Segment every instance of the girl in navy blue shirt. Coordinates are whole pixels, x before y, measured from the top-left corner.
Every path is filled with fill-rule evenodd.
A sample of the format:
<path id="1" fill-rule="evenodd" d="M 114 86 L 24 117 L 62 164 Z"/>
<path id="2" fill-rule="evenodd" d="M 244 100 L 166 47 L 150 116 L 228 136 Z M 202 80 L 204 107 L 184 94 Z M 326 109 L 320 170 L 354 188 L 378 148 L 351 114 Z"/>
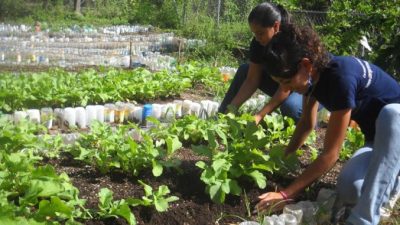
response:
<path id="1" fill-rule="evenodd" d="M 303 113 L 290 142 L 286 149 L 286 154 L 290 154 L 299 148 L 304 142 L 316 123 L 318 103 L 323 104 L 331 113 L 325 137 L 323 151 L 293 183 L 278 192 L 269 192 L 260 196 L 260 201 L 256 207 L 260 210 L 266 209 L 270 205 L 284 199 L 293 198 L 322 175 L 332 168 L 338 158 L 346 134 L 346 130 L 350 120 L 355 120 L 359 125 L 366 138 L 366 146 L 357 151 L 349 161 L 344 165 L 338 179 L 337 188 L 339 201 L 353 207 L 345 224 L 379 224 L 381 209 L 387 204 L 391 197 L 398 196 L 399 191 L 400 157 L 400 86 L 392 77 L 375 65 L 352 56 L 332 56 L 326 52 L 317 34 L 310 28 L 288 25 L 272 39 L 268 52 L 266 68 L 274 80 L 278 82 L 283 89 L 297 92 L 303 95 Z"/>

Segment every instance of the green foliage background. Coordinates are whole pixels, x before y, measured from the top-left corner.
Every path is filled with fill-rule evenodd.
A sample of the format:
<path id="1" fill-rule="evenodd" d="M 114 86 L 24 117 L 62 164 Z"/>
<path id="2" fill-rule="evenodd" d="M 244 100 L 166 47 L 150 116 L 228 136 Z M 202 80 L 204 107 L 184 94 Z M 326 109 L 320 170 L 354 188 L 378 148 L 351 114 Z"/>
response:
<path id="1" fill-rule="evenodd" d="M 35 21 L 41 21 L 45 29 L 49 27 L 56 29 L 67 26 L 82 25 L 148 24 L 167 30 L 171 30 L 181 36 L 206 40 L 207 44 L 201 48 L 193 49 L 186 53 L 185 58 L 190 59 L 211 61 L 215 65 L 237 65 L 247 59 L 247 48 L 252 36 L 247 25 L 247 16 L 252 8 L 264 0 L 82 0 L 81 13 L 74 13 L 74 0 L 1 0 L 0 5 L 0 22 L 13 23 L 25 23 L 33 25 Z M 367 0 L 346 0 L 340 1 L 318 0 L 275 0 L 274 2 L 283 5 L 293 13 L 302 17 L 315 17 L 311 21 L 316 29 L 320 32 L 329 50 L 335 54 L 354 55 L 361 56 L 359 40 L 364 34 L 368 39 L 374 51 L 362 57 L 377 64 L 397 78 L 400 78 L 400 55 L 398 50 L 400 46 L 400 0 L 385 0 L 381 1 Z M 318 10 L 318 14 L 309 11 Z"/>

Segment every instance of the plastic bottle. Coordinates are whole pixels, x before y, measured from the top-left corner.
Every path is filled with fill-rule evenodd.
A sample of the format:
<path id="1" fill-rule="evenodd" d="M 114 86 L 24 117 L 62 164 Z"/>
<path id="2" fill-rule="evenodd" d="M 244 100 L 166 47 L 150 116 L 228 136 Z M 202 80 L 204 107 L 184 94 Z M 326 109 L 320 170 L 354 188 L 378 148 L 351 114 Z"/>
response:
<path id="1" fill-rule="evenodd" d="M 219 103 L 217 102 L 211 101 L 210 104 L 208 112 L 209 110 L 209 116 L 215 116 L 213 115 L 217 114 L 219 106 Z"/>
<path id="2" fill-rule="evenodd" d="M 266 216 L 265 216 L 262 224 L 265 225 L 274 225 L 274 219 L 270 218 L 272 217 Z"/>
<path id="3" fill-rule="evenodd" d="M 315 217 L 317 209 L 315 205 L 312 202 L 308 201 L 301 201 L 297 203 L 301 208 L 303 212 L 303 217 L 302 222 L 309 225 L 315 225 L 316 223 Z"/>
<path id="4" fill-rule="evenodd" d="M 284 224 L 287 225 L 297 225 L 299 224 L 295 216 L 291 214 L 284 213 L 280 215 L 279 214 L 279 218 L 284 221 Z"/>
<path id="5" fill-rule="evenodd" d="M 182 116 L 188 115 L 191 114 L 191 107 L 192 101 L 190 100 L 184 100 L 182 103 Z"/>
<path id="6" fill-rule="evenodd" d="M 104 105 L 105 109 L 104 114 L 104 118 L 105 122 L 112 123 L 114 123 L 115 111 L 115 105 L 113 104 L 106 104 Z"/>
<path id="7" fill-rule="evenodd" d="M 273 219 L 274 223 L 274 225 L 285 225 L 285 221 L 278 216 L 276 215 L 272 215 L 271 218 Z"/>
<path id="8" fill-rule="evenodd" d="M 134 121 L 134 113 L 135 105 L 132 103 L 128 103 L 126 104 L 125 105 L 125 111 L 124 116 L 125 116 L 124 120 L 126 121 L 130 121 L 130 122 Z"/>
<path id="9" fill-rule="evenodd" d="M 88 105 L 87 107 L 86 105 L 87 122 L 88 126 L 90 126 L 93 121 L 97 119 L 97 115 L 96 106 L 92 105 Z"/>
<path id="10" fill-rule="evenodd" d="M 175 105 L 175 117 L 177 118 L 181 118 L 182 116 L 182 109 L 183 101 L 181 100 L 174 100 L 173 102 Z"/>
<path id="11" fill-rule="evenodd" d="M 36 63 L 37 61 L 35 52 L 34 51 L 31 55 L 31 58 L 30 59 L 32 63 Z"/>
<path id="12" fill-rule="evenodd" d="M 121 102 L 116 102 L 115 107 L 115 115 L 114 119 L 115 123 L 120 123 L 121 125 L 124 121 L 125 117 L 125 103 Z"/>
<path id="13" fill-rule="evenodd" d="M 27 119 L 27 113 L 24 111 L 15 111 L 13 116 L 14 120 L 14 123 L 18 123 L 23 120 Z"/>
<path id="14" fill-rule="evenodd" d="M 193 102 L 190 106 L 191 115 L 194 115 L 198 117 L 200 116 L 200 112 L 201 106 L 199 103 Z"/>
<path id="15" fill-rule="evenodd" d="M 163 121 L 169 122 L 173 120 L 175 118 L 176 112 L 176 104 L 174 103 L 169 103 L 163 106 L 163 110 L 162 117 Z"/>
<path id="16" fill-rule="evenodd" d="M 51 129 L 53 125 L 53 117 L 54 117 L 52 108 L 42 108 L 40 111 L 40 115 L 42 124 L 48 129 Z"/>
<path id="17" fill-rule="evenodd" d="M 18 51 L 16 61 L 18 64 L 21 63 L 22 59 L 21 55 Z"/>
<path id="18" fill-rule="evenodd" d="M 283 213 L 287 214 L 291 214 L 291 215 L 295 216 L 296 219 L 298 223 L 302 223 L 303 211 L 300 205 L 294 204 L 289 204 L 285 206 L 283 210 Z"/>
<path id="19" fill-rule="evenodd" d="M 124 57 L 123 55 L 122 64 L 123 66 L 127 68 L 130 67 L 130 61 L 131 59 L 129 55 L 125 55 Z"/>
<path id="20" fill-rule="evenodd" d="M 54 119 L 53 124 L 59 128 L 59 129 L 63 128 L 63 109 L 59 108 L 55 108 L 54 110 L 54 114 L 55 120 Z"/>
<path id="21" fill-rule="evenodd" d="M 68 107 L 64 109 L 63 116 L 63 123 L 65 127 L 72 128 L 76 127 L 76 113 L 74 108 Z"/>
<path id="22" fill-rule="evenodd" d="M 161 119 L 162 109 L 162 105 L 160 104 L 153 104 L 152 107 L 152 112 L 151 116 L 159 120 Z"/>
<path id="23" fill-rule="evenodd" d="M 40 123 L 40 111 L 37 109 L 28 109 L 27 111 L 27 115 L 29 120 L 34 123 Z"/>
<path id="24" fill-rule="evenodd" d="M 244 221 L 240 223 L 238 224 L 240 225 L 260 225 L 260 223 L 253 221 Z"/>
<path id="25" fill-rule="evenodd" d="M 116 106 L 114 113 L 114 122 L 117 123 L 122 124 L 124 121 L 125 114 L 124 116 L 124 114 L 125 112 L 123 108 L 119 107 Z"/>
<path id="26" fill-rule="evenodd" d="M 210 101 L 208 100 L 203 100 L 199 103 L 201 104 L 200 114 L 200 118 L 205 119 L 209 118 L 211 116 L 210 114 L 211 112 L 209 111 L 210 105 Z"/>
<path id="27" fill-rule="evenodd" d="M 134 122 L 141 123 L 142 123 L 143 113 L 143 107 L 141 106 L 135 106 L 133 113 Z"/>
<path id="28" fill-rule="evenodd" d="M 77 124 L 79 128 L 83 129 L 87 128 L 87 116 L 85 108 L 81 107 L 77 107 L 75 108 L 76 118 L 76 124 Z"/>
<path id="29" fill-rule="evenodd" d="M 146 104 L 143 106 L 142 119 L 142 123 L 144 127 L 148 127 L 150 125 L 147 120 L 147 116 L 148 117 L 152 115 L 152 109 L 153 111 L 152 104 Z"/>
<path id="30" fill-rule="evenodd" d="M 94 106 L 96 107 L 96 118 L 99 122 L 104 123 L 105 117 L 105 109 L 103 105 L 98 105 Z"/>

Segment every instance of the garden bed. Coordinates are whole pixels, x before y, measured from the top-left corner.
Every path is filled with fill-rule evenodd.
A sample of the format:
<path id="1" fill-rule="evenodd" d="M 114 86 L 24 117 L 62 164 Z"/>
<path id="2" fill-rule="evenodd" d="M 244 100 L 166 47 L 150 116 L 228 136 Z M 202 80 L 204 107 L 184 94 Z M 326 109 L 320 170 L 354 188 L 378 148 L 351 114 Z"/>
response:
<path id="1" fill-rule="evenodd" d="M 66 172 L 70 177 L 72 182 L 80 191 L 80 198 L 87 199 L 86 208 L 96 208 L 98 203 L 98 198 L 97 194 L 101 188 L 108 188 L 114 192 L 114 199 L 125 199 L 129 197 L 134 197 L 138 198 L 143 195 L 143 188 L 138 184 L 137 180 L 142 180 L 154 188 L 164 184 L 170 188 L 171 194 L 180 197 L 178 201 L 171 203 L 167 212 L 161 213 L 152 208 L 142 207 L 134 207 L 133 211 L 137 220 L 138 224 L 158 225 L 175 224 L 216 224 L 217 220 L 220 224 L 236 224 L 242 221 L 234 216 L 248 218 L 248 208 L 246 208 L 246 202 L 250 202 L 250 206 L 254 207 L 257 197 L 264 192 L 273 190 L 279 185 L 288 185 L 297 174 L 292 174 L 288 176 L 269 176 L 267 182 L 267 188 L 264 190 L 259 189 L 253 184 L 245 180 L 241 181 L 247 196 L 247 201 L 242 193 L 241 197 L 232 196 L 228 196 L 224 204 L 219 204 L 213 203 L 205 192 L 205 185 L 200 179 L 201 170 L 194 164 L 199 160 L 204 160 L 204 158 L 195 155 L 190 148 L 182 148 L 176 155 L 183 162 L 179 167 L 179 171 L 171 169 L 165 171 L 161 177 L 155 178 L 150 171 L 144 173 L 137 177 L 130 176 L 125 173 L 112 172 L 104 175 L 100 173 L 93 168 L 75 160 L 70 155 L 62 155 L 60 159 L 44 161 L 55 166 L 58 172 Z M 335 186 L 335 180 L 342 163 L 338 162 L 334 168 L 311 188 L 299 196 L 297 200 L 310 200 L 314 201 L 319 191 L 322 187 L 333 189 Z M 127 224 L 125 220 L 121 219 L 108 219 L 106 220 L 93 220 L 85 221 L 85 224 Z M 303 169 L 308 163 L 308 154 L 304 154 L 301 160 Z M 324 133 L 323 128 L 317 132 Z M 256 219 L 255 214 L 251 218 Z M 320 141 L 315 144 L 319 145 Z"/>

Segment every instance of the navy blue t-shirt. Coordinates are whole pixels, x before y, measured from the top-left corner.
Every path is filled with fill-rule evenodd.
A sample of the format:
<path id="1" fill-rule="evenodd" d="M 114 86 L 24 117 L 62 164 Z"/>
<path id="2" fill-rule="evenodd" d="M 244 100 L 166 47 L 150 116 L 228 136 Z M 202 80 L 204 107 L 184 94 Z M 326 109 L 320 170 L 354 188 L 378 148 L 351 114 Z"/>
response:
<path id="1" fill-rule="evenodd" d="M 250 46 L 250 61 L 256 64 L 264 64 L 266 61 L 265 54 L 268 48 L 267 46 L 263 46 L 253 38 L 251 43 Z M 271 76 L 268 75 L 264 69 L 262 76 L 261 84 L 258 87 L 268 94 L 270 96 L 271 96 L 275 93 L 279 86 L 279 84 L 273 80 L 272 80 Z"/>
<path id="2" fill-rule="evenodd" d="M 400 84 L 380 68 L 372 64 L 357 58 L 348 56 L 332 56 L 331 60 L 327 68 L 321 71 L 319 80 L 315 85 L 314 91 L 310 94 L 313 96 L 330 111 L 335 111 L 350 108 L 352 109 L 351 118 L 358 123 L 367 141 L 373 141 L 375 133 L 375 122 L 380 111 L 385 105 L 392 103 L 400 103 Z"/>

